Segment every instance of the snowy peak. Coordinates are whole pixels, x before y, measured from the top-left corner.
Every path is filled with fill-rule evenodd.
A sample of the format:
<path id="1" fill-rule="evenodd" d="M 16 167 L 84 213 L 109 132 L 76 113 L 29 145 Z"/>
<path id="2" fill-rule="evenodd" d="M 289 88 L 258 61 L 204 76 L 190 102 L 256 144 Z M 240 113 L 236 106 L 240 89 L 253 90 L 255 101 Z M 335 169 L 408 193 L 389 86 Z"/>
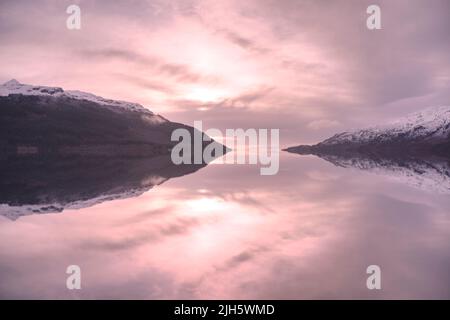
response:
<path id="1" fill-rule="evenodd" d="M 121 110 L 144 113 L 151 115 L 154 115 L 151 111 L 147 109 L 140 104 L 117 100 L 107 99 L 93 94 L 80 91 L 66 91 L 59 87 L 37 86 L 33 85 L 23 84 L 14 79 L 12 79 L 0 86 L 0 96 L 8 96 L 13 94 L 18 95 L 45 96 L 49 96 L 67 98 L 82 100 L 93 102 L 103 106 L 106 106 Z"/>
<path id="2" fill-rule="evenodd" d="M 12 79 L 8 81 L 3 84 L 3 86 L 8 87 L 19 86 L 21 85 L 16 79 Z"/>
<path id="3" fill-rule="evenodd" d="M 347 143 L 369 143 L 374 142 L 379 143 L 403 140 L 415 141 L 440 140 L 445 140 L 449 138 L 450 134 L 450 106 L 441 106 L 437 107 L 428 108 L 422 111 L 414 113 L 383 125 L 374 126 L 363 129 L 340 133 L 330 138 L 323 141 L 318 145 L 333 145 Z"/>
<path id="4" fill-rule="evenodd" d="M 64 91 L 62 88 L 56 87 L 36 86 L 23 84 L 14 79 L 13 79 L 0 86 L 0 96 L 7 96 L 10 94 L 34 95 L 54 95 L 57 93 L 63 93 Z"/>

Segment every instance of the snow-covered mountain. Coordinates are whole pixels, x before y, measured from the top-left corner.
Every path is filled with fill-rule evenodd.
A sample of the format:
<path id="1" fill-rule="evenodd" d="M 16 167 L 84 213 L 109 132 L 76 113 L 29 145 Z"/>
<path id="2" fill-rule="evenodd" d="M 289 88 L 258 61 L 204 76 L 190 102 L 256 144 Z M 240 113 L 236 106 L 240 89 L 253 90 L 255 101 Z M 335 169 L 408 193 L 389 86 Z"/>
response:
<path id="1" fill-rule="evenodd" d="M 328 139 L 324 140 L 321 144 L 328 145 L 347 143 L 357 143 L 380 142 L 380 143 L 398 140 L 405 140 L 424 141 L 431 140 L 435 141 L 448 139 L 450 132 L 450 106 L 442 106 L 440 107 L 431 107 L 419 112 L 413 113 L 407 116 L 385 124 L 370 127 L 363 129 L 340 133 Z"/>
<path id="2" fill-rule="evenodd" d="M 184 128 L 192 133 L 196 130 L 192 127 L 170 121 L 152 112 L 139 104 L 102 98 L 93 94 L 77 91 L 66 91 L 58 87 L 52 87 L 22 84 L 15 80 L 11 80 L 0 86 L 0 158 L 6 155 L 33 154 L 43 155 L 54 154 L 71 156 L 75 155 L 94 156 L 153 156 L 163 154 L 167 154 L 176 142 L 171 141 L 171 133 L 178 128 Z"/>
<path id="3" fill-rule="evenodd" d="M 117 100 L 107 99 L 93 94 L 80 91 L 71 90 L 66 91 L 59 87 L 54 87 L 42 86 L 23 84 L 14 79 L 13 79 L 0 86 L 0 96 L 17 95 L 57 97 L 62 97 L 80 100 L 90 101 L 106 107 L 110 107 L 113 110 L 120 110 L 133 111 L 153 115 L 153 112 L 147 109 L 140 104 Z M 165 121 L 164 120 L 161 116 L 161 121 Z"/>
<path id="4" fill-rule="evenodd" d="M 309 146 L 303 145 L 286 149 L 288 151 L 307 154 L 354 152 L 403 153 L 417 154 L 432 153 L 449 154 L 450 148 L 450 106 L 442 106 L 440 107 L 432 107 L 385 124 L 373 126 L 362 129 L 339 133 L 315 145 Z"/>

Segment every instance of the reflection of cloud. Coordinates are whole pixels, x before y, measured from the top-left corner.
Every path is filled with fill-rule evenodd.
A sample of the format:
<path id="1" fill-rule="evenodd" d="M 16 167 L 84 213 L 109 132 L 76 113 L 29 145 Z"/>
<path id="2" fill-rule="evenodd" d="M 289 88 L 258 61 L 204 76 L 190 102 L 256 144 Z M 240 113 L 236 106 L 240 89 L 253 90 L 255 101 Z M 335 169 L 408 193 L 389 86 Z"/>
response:
<path id="1" fill-rule="evenodd" d="M 173 210 L 173 207 L 169 206 L 164 206 L 164 207 L 146 211 L 141 213 L 138 213 L 130 217 L 128 217 L 119 221 L 116 226 L 124 226 L 132 224 L 141 223 L 149 219 L 154 219 L 156 215 L 157 216 L 163 215 L 167 212 L 169 211 L 169 212 Z"/>
<path id="2" fill-rule="evenodd" d="M 216 269 L 216 270 L 221 272 L 229 270 L 237 267 L 243 263 L 248 262 L 254 259 L 256 259 L 259 254 L 269 251 L 269 248 L 265 247 L 258 247 L 256 248 L 246 249 L 240 253 L 233 256 L 223 263 L 224 264 Z"/>
<path id="3" fill-rule="evenodd" d="M 263 212 L 273 213 L 275 210 L 262 201 L 256 197 L 254 196 L 252 192 L 229 192 L 222 195 L 225 200 L 229 201 L 236 202 L 244 206 L 248 206 L 252 208 L 258 208 Z"/>
<path id="4" fill-rule="evenodd" d="M 80 245 L 80 249 L 85 250 L 104 252 L 107 251 L 115 251 L 130 250 L 137 247 L 156 241 L 159 237 L 155 234 L 146 234 L 144 235 L 136 235 L 124 239 L 116 240 L 97 240 L 99 239 L 91 240 L 86 240 Z"/>
<path id="5" fill-rule="evenodd" d="M 81 243 L 79 247 L 83 250 L 96 251 L 115 251 L 130 250 L 151 243 L 161 241 L 166 237 L 179 236 L 188 233 L 190 229 L 200 224 L 201 220 L 194 218 L 185 218 L 181 217 L 172 222 L 166 222 L 132 235 L 116 240 L 88 239 Z M 146 216 L 141 214 L 135 219 L 130 222 L 134 223 Z M 157 214 L 161 211 L 157 210 L 150 213 L 152 214 Z"/>
<path id="6" fill-rule="evenodd" d="M 324 171 L 312 170 L 307 173 L 308 177 L 314 180 L 325 181 L 335 180 L 339 178 L 340 177 L 338 174 Z"/>
<path id="7" fill-rule="evenodd" d="M 233 273 L 243 264 L 247 263 L 251 265 L 252 263 L 254 264 L 258 257 L 271 250 L 269 247 L 260 246 L 258 247 L 253 247 L 244 249 L 239 253 L 231 257 L 224 261 L 222 261 L 220 266 L 216 266 L 211 270 L 202 274 L 200 277 L 194 280 L 181 283 L 180 288 L 180 294 L 179 298 L 183 299 L 202 298 L 201 291 L 211 283 L 211 279 L 216 279 L 222 275 L 225 275 L 229 272 Z M 209 298 L 215 297 L 210 295 Z"/>
<path id="8" fill-rule="evenodd" d="M 127 299 L 150 300 L 157 299 L 162 299 L 176 291 L 176 283 L 170 274 L 154 268 L 147 268 L 136 275 L 125 276 L 115 279 L 105 278 L 95 279 L 96 285 L 90 285 L 94 279 L 99 277 L 99 275 L 83 274 L 83 282 L 86 286 L 81 290 L 80 295 L 82 299 L 101 299 L 110 300 L 119 299 L 123 297 Z M 66 294 L 68 290 L 61 294 L 57 297 L 62 297 Z"/>

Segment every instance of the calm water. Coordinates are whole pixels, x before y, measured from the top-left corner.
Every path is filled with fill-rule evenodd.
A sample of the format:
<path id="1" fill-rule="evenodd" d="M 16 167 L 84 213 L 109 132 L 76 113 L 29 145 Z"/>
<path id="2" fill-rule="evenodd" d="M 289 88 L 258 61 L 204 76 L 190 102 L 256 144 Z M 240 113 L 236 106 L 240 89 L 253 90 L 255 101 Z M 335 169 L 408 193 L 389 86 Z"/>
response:
<path id="1" fill-rule="evenodd" d="M 222 299 L 384 298 L 450 298 L 450 195 L 425 191 L 383 176 L 353 169 L 340 168 L 318 158 L 284 153 L 281 155 L 279 175 L 261 177 L 257 166 L 212 164 L 191 174 L 172 179 L 137 197 L 104 202 L 95 206 L 53 214 L 38 214 L 21 217 L 15 221 L 0 216 L 0 298 L 55 298 Z M 66 267 L 73 264 L 80 265 L 82 272 L 82 290 L 66 290 Z M 373 264 L 380 265 L 382 274 L 382 290 L 366 289 L 366 267 Z"/>

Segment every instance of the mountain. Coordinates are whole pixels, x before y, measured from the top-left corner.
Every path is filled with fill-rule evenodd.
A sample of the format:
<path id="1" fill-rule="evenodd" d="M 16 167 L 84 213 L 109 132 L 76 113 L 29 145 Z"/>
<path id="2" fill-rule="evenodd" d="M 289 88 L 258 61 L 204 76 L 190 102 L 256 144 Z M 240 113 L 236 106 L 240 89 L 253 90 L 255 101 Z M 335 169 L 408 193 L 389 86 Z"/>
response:
<path id="1" fill-rule="evenodd" d="M 443 156 L 450 155 L 450 107 L 435 107 L 426 109 L 420 112 L 413 113 L 405 117 L 382 125 L 374 126 L 363 129 L 339 133 L 317 144 L 311 146 L 307 145 L 303 145 L 287 148 L 286 151 L 307 154 L 318 154 L 357 153 L 388 154 L 392 155 L 401 154 L 415 155 L 432 154 Z"/>
<path id="2" fill-rule="evenodd" d="M 64 91 L 62 88 L 58 87 L 36 86 L 23 84 L 14 79 L 13 79 L 0 86 L 0 96 L 16 95 L 35 96 L 41 96 L 67 98 L 72 98 L 72 99 L 89 101 L 93 102 L 115 111 L 121 110 L 122 111 L 131 111 L 145 113 L 149 115 L 154 115 L 151 111 L 138 104 L 129 102 L 106 99 L 89 93 L 78 91 Z M 165 121 L 164 119 L 160 118 L 159 121 Z"/>
<path id="3" fill-rule="evenodd" d="M 438 107 L 411 114 L 403 118 L 381 125 L 337 134 L 315 145 L 302 145 L 288 148 L 284 151 L 304 155 L 315 155 L 337 166 L 345 168 L 352 168 L 382 175 L 417 188 L 430 192 L 450 194 L 450 107 Z"/>
<path id="4" fill-rule="evenodd" d="M 48 155 L 83 156 L 151 156 L 168 154 L 172 146 L 177 143 L 170 140 L 172 130 L 183 127 L 192 133 L 197 129 L 178 123 L 171 122 L 138 104 L 107 99 L 88 93 L 77 91 L 65 91 L 61 88 L 55 87 L 38 86 L 22 84 L 15 80 L 11 80 L 0 86 L 0 157 L 37 154 L 41 156 Z"/>
<path id="5" fill-rule="evenodd" d="M 171 149 L 177 142 L 171 141 L 171 133 L 178 128 L 187 129 L 192 135 L 197 129 L 182 124 L 169 121 L 138 104 L 107 99 L 91 94 L 78 91 L 66 91 L 61 88 L 21 84 L 14 79 L 0 86 L 0 214 L 10 219 L 14 220 L 23 215 L 61 212 L 66 209 L 71 209 L 87 207 L 106 201 L 135 197 L 171 178 L 178 177 L 192 173 L 205 166 L 206 163 L 194 165 L 175 165 L 170 158 Z M 204 146 L 217 141 L 204 142 Z M 225 151 L 229 150 L 220 145 Z"/>

